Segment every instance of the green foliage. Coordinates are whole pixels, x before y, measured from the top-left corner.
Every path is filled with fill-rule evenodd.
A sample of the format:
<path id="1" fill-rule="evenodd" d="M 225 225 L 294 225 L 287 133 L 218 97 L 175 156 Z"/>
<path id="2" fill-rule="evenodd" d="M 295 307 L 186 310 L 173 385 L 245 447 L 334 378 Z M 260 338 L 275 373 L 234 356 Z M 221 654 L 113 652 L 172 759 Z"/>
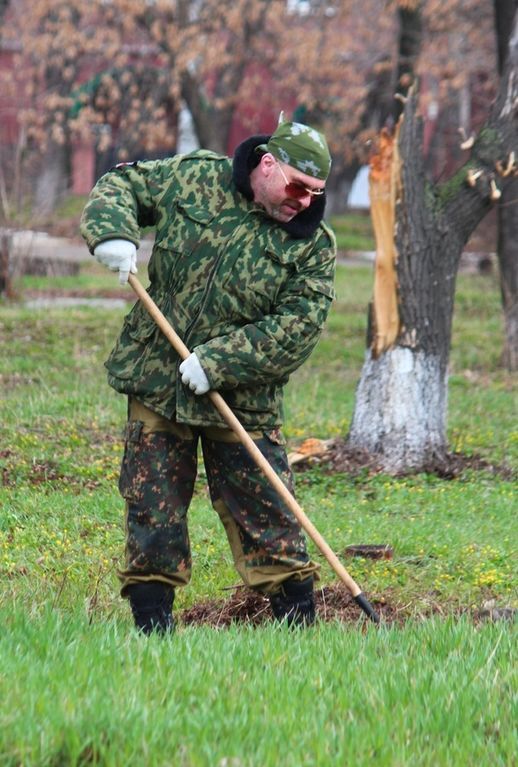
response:
<path id="1" fill-rule="evenodd" d="M 144 639 L 133 633 L 127 604 L 118 597 L 116 572 L 124 552 L 122 504 L 116 488 L 126 402 L 107 387 L 102 365 L 120 326 L 125 310 L 84 307 L 37 310 L 3 303 L 0 307 L 1 402 L 0 407 L 0 622 L 0 722 L 0 764 L 5 765 L 225 765 L 278 766 L 280 753 L 282 765 L 391 765 L 512 764 L 516 752 L 510 691 L 517 686 L 510 654 L 515 628 L 509 624 L 475 626 L 468 616 L 490 599 L 500 606 L 512 605 L 517 583 L 515 486 L 510 479 L 488 470 L 465 470 L 456 481 L 423 474 L 404 478 L 329 473 L 321 466 L 296 474 L 297 495 L 306 512 L 341 559 L 348 544 L 385 542 L 394 548 L 393 560 L 346 560 L 345 565 L 370 598 L 383 600 L 414 619 L 404 626 L 365 631 L 322 623 L 310 632 L 290 633 L 270 623 L 255 630 L 238 625 L 227 631 L 181 626 L 172 640 Z M 449 430 L 452 449 L 484 458 L 490 464 L 517 468 L 518 460 L 515 401 L 510 376 L 498 366 L 502 337 L 498 284 L 493 277 L 459 275 L 452 343 Z M 286 434 L 292 448 L 304 438 L 346 436 L 364 353 L 366 309 L 371 293 L 371 269 L 338 267 L 336 301 L 320 343 L 308 363 L 291 378 L 286 399 Z M 195 571 L 190 585 L 177 594 L 177 613 L 204 599 L 223 599 L 237 580 L 223 529 L 211 508 L 202 467 L 189 517 Z M 116 277 L 90 263 L 81 274 L 83 290 L 117 290 Z M 311 554 L 322 563 L 322 584 L 336 579 L 312 544 Z M 63 278 L 60 289 L 77 287 L 76 278 Z M 55 281 L 38 282 L 39 290 L 55 288 Z M 33 284 L 26 280 L 19 286 L 21 294 Z M 433 611 L 443 618 L 421 621 Z"/>

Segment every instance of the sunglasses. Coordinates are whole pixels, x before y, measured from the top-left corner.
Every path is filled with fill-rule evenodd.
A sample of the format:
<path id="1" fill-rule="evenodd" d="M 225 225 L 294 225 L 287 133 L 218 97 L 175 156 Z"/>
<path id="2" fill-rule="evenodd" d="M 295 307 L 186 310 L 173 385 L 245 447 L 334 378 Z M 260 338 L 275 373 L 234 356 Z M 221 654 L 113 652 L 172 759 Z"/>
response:
<path id="1" fill-rule="evenodd" d="M 280 164 L 277 162 L 276 164 L 280 171 L 285 182 L 285 192 L 287 196 L 293 199 L 301 199 L 309 195 L 313 198 L 324 194 L 325 189 L 312 189 L 299 182 L 290 182 L 286 176 Z"/>

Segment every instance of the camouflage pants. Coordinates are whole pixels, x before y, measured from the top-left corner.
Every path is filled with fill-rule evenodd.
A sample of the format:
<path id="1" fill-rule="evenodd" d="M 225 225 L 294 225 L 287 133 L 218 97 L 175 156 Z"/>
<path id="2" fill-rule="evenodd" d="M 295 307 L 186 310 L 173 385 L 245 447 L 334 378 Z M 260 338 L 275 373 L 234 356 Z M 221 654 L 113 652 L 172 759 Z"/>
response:
<path id="1" fill-rule="evenodd" d="M 230 430 L 213 427 L 191 427 L 170 421 L 154 413 L 131 398 L 119 487 L 121 494 L 126 501 L 126 567 L 119 573 L 123 597 L 129 584 L 150 580 L 160 580 L 176 587 L 189 583 L 191 572 L 191 557 L 187 518 L 197 472 L 198 443 L 200 439 L 212 504 L 224 526 L 237 570 L 245 584 L 264 593 L 274 593 L 283 581 L 293 576 L 302 579 L 318 572 L 318 566 L 309 559 L 304 536 L 297 521 Z M 267 459 L 291 490 L 292 478 L 279 430 L 250 434 Z"/>

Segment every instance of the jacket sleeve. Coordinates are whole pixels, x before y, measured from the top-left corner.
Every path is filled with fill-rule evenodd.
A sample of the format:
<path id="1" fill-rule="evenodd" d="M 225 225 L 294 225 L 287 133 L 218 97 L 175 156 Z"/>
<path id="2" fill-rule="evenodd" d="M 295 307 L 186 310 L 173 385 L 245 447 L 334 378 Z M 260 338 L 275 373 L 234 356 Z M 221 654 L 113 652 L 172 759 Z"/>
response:
<path id="1" fill-rule="evenodd" d="M 213 389 L 223 390 L 256 383 L 283 383 L 309 356 L 317 342 L 334 297 L 335 247 L 334 240 L 326 231 L 319 239 L 320 247 L 316 247 L 304 264 L 293 276 L 280 294 L 272 312 L 254 324 L 248 324 L 230 334 L 212 339 L 194 349 Z"/>
<path id="2" fill-rule="evenodd" d="M 80 231 L 92 253 L 97 245 L 107 240 L 115 238 L 127 239 L 139 247 L 140 241 L 140 227 L 157 225 L 157 211 L 160 200 L 167 189 L 178 161 L 174 158 L 163 160 L 139 162 L 117 166 L 99 179 L 92 191 L 81 218 Z"/>

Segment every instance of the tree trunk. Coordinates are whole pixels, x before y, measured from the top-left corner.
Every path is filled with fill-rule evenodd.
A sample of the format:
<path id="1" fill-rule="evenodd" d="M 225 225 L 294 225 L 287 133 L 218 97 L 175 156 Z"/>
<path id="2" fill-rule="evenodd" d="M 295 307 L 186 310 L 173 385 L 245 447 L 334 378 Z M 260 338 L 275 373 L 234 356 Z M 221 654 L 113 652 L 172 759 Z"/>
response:
<path id="1" fill-rule="evenodd" d="M 498 238 L 497 251 L 504 318 L 504 335 L 503 364 L 510 371 L 518 371 L 518 179 L 514 178 L 503 192 L 498 211 Z M 510 34 L 513 28 L 512 21 L 518 5 L 517 0 L 494 0 L 495 24 L 497 43 L 499 71 L 502 75 L 510 44 L 517 46 L 516 35 L 510 42 Z"/>
<path id="2" fill-rule="evenodd" d="M 368 339 L 369 347 L 357 392 L 355 407 L 348 440 L 351 447 L 365 449 L 372 454 L 387 472 L 397 474 L 439 462 L 446 457 L 447 368 L 456 272 L 462 243 L 454 236 L 432 202 L 431 190 L 423 176 L 421 123 L 415 116 L 415 94 L 411 93 L 394 139 L 394 149 L 390 164 L 384 164 L 383 172 L 389 188 L 378 200 L 371 184 L 371 211 L 377 246 L 374 295 Z M 386 207 L 391 204 L 392 221 Z"/>
<path id="3" fill-rule="evenodd" d="M 68 145 L 51 142 L 43 158 L 41 169 L 36 181 L 34 205 L 37 215 L 47 215 L 52 213 L 60 199 L 65 195 L 69 187 L 70 179 L 70 153 Z"/>
<path id="4" fill-rule="evenodd" d="M 216 108 L 204 97 L 203 90 L 196 78 L 186 71 L 182 78 L 182 96 L 191 113 L 196 135 L 201 147 L 207 149 L 224 154 L 228 152 L 228 143 L 235 109 L 235 105 L 231 102 L 220 108 Z M 231 73 L 233 78 L 235 73 Z"/>
<path id="5" fill-rule="evenodd" d="M 12 251 L 12 232 L 5 231 L 0 234 L 0 297 L 10 298 L 13 294 L 11 280 L 11 267 L 10 258 Z"/>
<path id="6" fill-rule="evenodd" d="M 422 2 L 417 2 L 413 8 L 411 4 L 407 6 L 401 5 L 398 8 L 399 38 L 398 63 L 396 79 L 396 86 L 397 92 L 405 95 L 413 83 L 415 76 L 415 65 L 420 53 L 422 37 L 422 20 L 421 16 Z M 402 102 L 394 99 L 394 118 L 398 119 L 402 110 Z"/>
<path id="7" fill-rule="evenodd" d="M 445 185 L 435 187 L 425 180 L 422 147 L 422 121 L 416 117 L 416 96 L 414 88 L 409 94 L 396 134 L 391 162 L 385 175 L 391 182 L 393 220 L 388 237 L 394 247 L 387 248 L 387 231 L 373 220 L 377 243 L 377 262 L 389 251 L 397 274 L 397 281 L 387 278 L 387 265 L 371 314 L 368 350 L 359 385 L 348 441 L 350 447 L 366 449 L 387 472 L 394 474 L 426 469 L 446 458 L 447 377 L 456 276 L 463 246 L 478 223 L 491 207 L 510 177 L 494 173 L 508 158 L 517 145 L 516 108 L 518 103 L 517 50 L 508 62 L 497 99 L 487 122 L 475 142 L 470 159 Z M 394 324 L 390 315 L 395 299 L 397 306 L 397 328 L 395 341 L 388 331 Z"/>
<path id="8" fill-rule="evenodd" d="M 347 201 L 355 178 L 360 167 L 359 162 L 354 162 L 347 166 L 343 166 L 338 168 L 332 168 L 331 173 L 326 184 L 326 216 L 338 215 L 343 213 L 347 208 Z"/>
<path id="9" fill-rule="evenodd" d="M 366 450 L 377 459 L 387 473 L 398 474 L 440 462 L 445 456 L 445 440 L 447 393 L 446 377 L 439 356 L 416 351 L 404 346 L 396 346 L 377 359 L 369 351 L 356 394 L 355 410 L 348 441 L 349 446 Z"/>
<path id="10" fill-rule="evenodd" d="M 508 370 L 513 372 L 518 370 L 518 179 L 514 178 L 503 193 L 498 212 L 498 241 L 497 248 L 504 319 L 504 333 L 503 364 Z"/>

